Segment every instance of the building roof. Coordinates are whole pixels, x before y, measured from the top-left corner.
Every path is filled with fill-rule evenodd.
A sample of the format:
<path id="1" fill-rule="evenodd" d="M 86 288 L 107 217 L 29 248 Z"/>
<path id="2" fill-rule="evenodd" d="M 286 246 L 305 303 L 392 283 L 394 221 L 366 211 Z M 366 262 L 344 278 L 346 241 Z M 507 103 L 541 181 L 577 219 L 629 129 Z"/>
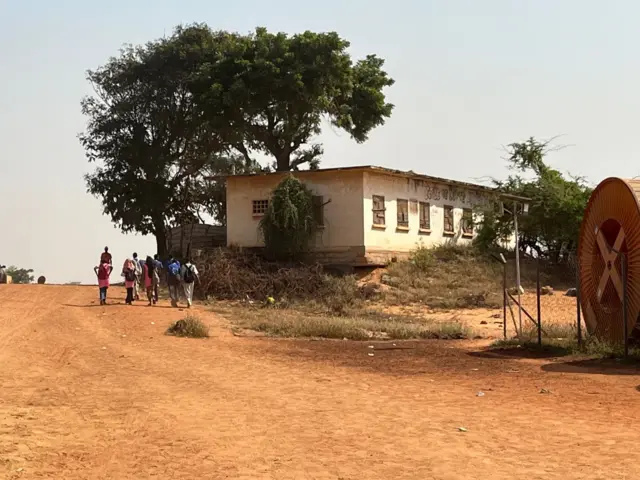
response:
<path id="1" fill-rule="evenodd" d="M 365 171 L 387 175 L 418 179 L 457 186 L 464 188 L 489 192 L 494 193 L 498 193 L 502 198 L 526 202 L 531 200 L 528 198 L 499 192 L 496 188 L 478 184 L 448 179 L 416 173 L 412 171 L 403 171 L 377 166 L 365 165 L 367 166 L 355 166 L 328 168 L 312 170 L 302 170 L 294 172 L 275 172 L 232 175 L 226 175 L 229 177 L 253 177 L 260 176 L 281 175 L 289 173 L 312 175 L 316 173 L 320 173 L 350 171 Z"/>

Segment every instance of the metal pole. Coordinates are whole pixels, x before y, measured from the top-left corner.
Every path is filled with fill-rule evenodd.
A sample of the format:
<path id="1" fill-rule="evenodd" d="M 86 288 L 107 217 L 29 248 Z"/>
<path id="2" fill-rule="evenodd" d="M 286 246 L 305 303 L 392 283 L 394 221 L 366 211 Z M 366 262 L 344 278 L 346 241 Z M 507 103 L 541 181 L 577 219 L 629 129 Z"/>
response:
<path id="1" fill-rule="evenodd" d="M 622 300 L 623 316 L 623 324 L 624 346 L 624 357 L 627 358 L 628 354 L 628 336 L 627 305 L 627 266 L 626 255 L 623 253 L 621 253 L 621 264 L 623 287 L 623 296 Z"/>
<path id="2" fill-rule="evenodd" d="M 542 339 L 541 318 L 541 293 L 540 288 L 541 290 L 540 277 L 540 266 L 539 255 L 536 262 L 536 273 L 537 295 L 537 324 L 538 344 L 541 348 L 542 344 Z"/>
<path id="3" fill-rule="evenodd" d="M 514 201 L 513 210 L 514 221 L 515 237 L 515 244 L 516 266 L 516 281 L 518 300 L 518 312 L 519 328 L 521 334 L 522 332 L 522 311 L 520 273 L 519 243 L 518 227 L 517 212 L 517 205 Z"/>
<path id="4" fill-rule="evenodd" d="M 580 276 L 580 268 L 579 259 L 576 259 L 577 264 L 576 273 L 576 304 L 577 326 L 577 335 L 578 347 L 581 348 L 582 346 L 581 315 L 581 299 Z"/>
<path id="5" fill-rule="evenodd" d="M 507 338 L 507 320 L 506 322 L 507 314 L 507 264 L 506 261 L 503 265 L 503 336 L 505 341 Z"/>

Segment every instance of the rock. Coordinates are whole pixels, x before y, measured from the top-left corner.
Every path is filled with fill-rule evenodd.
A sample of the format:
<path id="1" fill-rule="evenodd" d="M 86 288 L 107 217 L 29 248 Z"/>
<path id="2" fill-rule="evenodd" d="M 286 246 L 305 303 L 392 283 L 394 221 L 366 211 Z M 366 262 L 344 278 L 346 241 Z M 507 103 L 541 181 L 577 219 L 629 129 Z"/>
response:
<path id="1" fill-rule="evenodd" d="M 565 296 L 572 297 L 577 297 L 577 288 L 571 288 L 569 289 L 568 289 L 565 295 Z"/>
<path id="2" fill-rule="evenodd" d="M 518 290 L 517 286 L 509 289 L 508 292 L 512 295 L 516 295 L 518 294 Z M 525 292 L 522 286 L 520 286 L 520 293 L 522 296 Z"/>
<path id="3" fill-rule="evenodd" d="M 543 286 L 542 288 L 541 286 L 540 293 L 542 295 L 553 295 L 554 293 L 553 288 L 550 286 Z"/>
<path id="4" fill-rule="evenodd" d="M 496 314 L 492 314 L 490 318 L 502 318 L 502 314 L 500 313 L 494 313 Z"/>
<path id="5" fill-rule="evenodd" d="M 480 322 L 481 325 L 485 325 L 489 323 L 488 322 L 483 320 L 483 321 Z"/>

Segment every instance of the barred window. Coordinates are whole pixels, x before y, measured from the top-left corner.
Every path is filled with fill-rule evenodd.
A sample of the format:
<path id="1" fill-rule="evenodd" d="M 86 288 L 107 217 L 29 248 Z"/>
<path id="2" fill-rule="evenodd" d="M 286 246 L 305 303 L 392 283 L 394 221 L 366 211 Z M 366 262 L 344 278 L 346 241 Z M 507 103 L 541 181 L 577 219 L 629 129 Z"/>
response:
<path id="1" fill-rule="evenodd" d="M 255 215 L 264 215 L 267 211 L 269 203 L 269 200 L 253 200 L 252 203 L 252 214 Z"/>

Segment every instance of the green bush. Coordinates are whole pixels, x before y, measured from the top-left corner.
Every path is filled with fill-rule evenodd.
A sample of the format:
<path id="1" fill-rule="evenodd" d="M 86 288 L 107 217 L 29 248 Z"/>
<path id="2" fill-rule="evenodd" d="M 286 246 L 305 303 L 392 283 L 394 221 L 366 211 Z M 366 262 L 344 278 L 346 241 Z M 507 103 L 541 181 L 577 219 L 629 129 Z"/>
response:
<path id="1" fill-rule="evenodd" d="M 264 240 L 266 253 L 270 257 L 277 260 L 297 260 L 303 257 L 307 251 L 316 229 L 313 213 L 313 198 L 312 193 L 302 182 L 291 175 L 287 175 L 277 186 L 272 193 L 267 211 L 259 224 Z"/>

